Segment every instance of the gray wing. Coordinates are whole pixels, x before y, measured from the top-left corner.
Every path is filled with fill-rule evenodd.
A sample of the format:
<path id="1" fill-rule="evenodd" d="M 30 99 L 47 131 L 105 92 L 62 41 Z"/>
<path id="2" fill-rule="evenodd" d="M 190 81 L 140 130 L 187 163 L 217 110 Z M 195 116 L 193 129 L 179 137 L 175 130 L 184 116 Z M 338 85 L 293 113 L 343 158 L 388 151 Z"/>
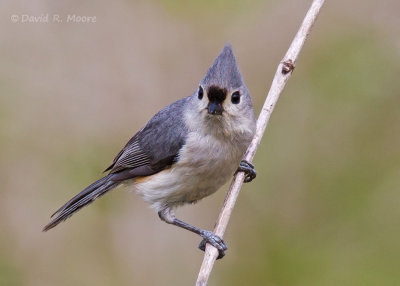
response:
<path id="1" fill-rule="evenodd" d="M 186 136 L 188 132 L 183 120 L 183 112 L 189 98 L 184 98 L 163 109 L 152 118 L 145 127 L 132 137 L 123 149 L 118 154 L 111 165 L 107 169 L 110 173 L 92 184 L 71 199 L 52 215 L 55 216 L 49 224 L 45 226 L 43 230 L 46 231 L 54 227 L 69 217 L 82 208 L 108 192 L 117 186 L 124 180 L 140 176 L 148 176 L 158 172 L 172 165 L 178 158 L 180 149 L 184 145 Z"/>
<path id="2" fill-rule="evenodd" d="M 110 173 L 116 173 L 122 170 L 129 168 L 136 168 L 141 166 L 150 165 L 150 160 L 149 156 L 145 153 L 141 147 L 140 147 L 138 138 L 141 131 L 140 131 L 132 137 L 126 145 L 118 154 L 114 159 L 113 162 L 105 171 L 110 171 Z"/>
<path id="3" fill-rule="evenodd" d="M 149 121 L 145 127 L 132 137 L 126 145 L 115 158 L 113 162 L 105 171 L 110 171 L 115 180 L 123 180 L 139 176 L 147 176 L 158 172 L 172 165 L 177 159 L 181 148 L 184 144 L 188 131 L 186 125 L 183 120 L 183 111 L 189 98 L 184 98 L 166 107 L 159 112 Z"/>

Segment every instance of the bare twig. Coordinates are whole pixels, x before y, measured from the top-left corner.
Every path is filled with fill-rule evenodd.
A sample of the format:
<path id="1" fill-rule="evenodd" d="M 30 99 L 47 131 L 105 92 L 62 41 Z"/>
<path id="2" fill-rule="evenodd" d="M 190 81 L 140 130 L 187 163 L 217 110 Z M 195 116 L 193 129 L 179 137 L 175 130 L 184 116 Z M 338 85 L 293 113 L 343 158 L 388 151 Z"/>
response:
<path id="1" fill-rule="evenodd" d="M 325 0 L 314 0 L 303 21 L 295 37 L 281 63 L 279 64 L 270 89 L 265 102 L 258 119 L 256 133 L 244 157 L 248 162 L 252 161 L 265 130 L 272 112 L 287 81 L 290 77 L 294 69 L 297 58 L 316 19 Z M 244 172 L 239 172 L 232 181 L 214 229 L 215 234 L 222 237 L 224 234 L 244 179 Z M 206 286 L 207 282 L 218 254 L 218 250 L 209 244 L 207 244 L 203 262 L 197 278 L 196 286 Z"/>

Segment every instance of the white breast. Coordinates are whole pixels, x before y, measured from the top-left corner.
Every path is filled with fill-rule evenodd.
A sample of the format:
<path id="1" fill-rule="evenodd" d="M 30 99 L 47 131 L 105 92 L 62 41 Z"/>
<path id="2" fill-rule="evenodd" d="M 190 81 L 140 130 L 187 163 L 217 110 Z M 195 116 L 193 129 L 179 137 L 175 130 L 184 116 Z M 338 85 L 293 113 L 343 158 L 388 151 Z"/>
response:
<path id="1" fill-rule="evenodd" d="M 191 132 L 188 136 L 184 147 L 181 149 L 178 162 L 170 168 L 149 177 L 148 179 L 136 182 L 135 186 L 138 194 L 142 196 L 145 201 L 149 203 L 158 211 L 166 208 L 197 201 L 213 193 L 231 178 L 237 168 L 246 148 L 246 144 L 237 144 L 236 141 L 222 140 L 211 135 L 201 136 L 195 132 Z"/>

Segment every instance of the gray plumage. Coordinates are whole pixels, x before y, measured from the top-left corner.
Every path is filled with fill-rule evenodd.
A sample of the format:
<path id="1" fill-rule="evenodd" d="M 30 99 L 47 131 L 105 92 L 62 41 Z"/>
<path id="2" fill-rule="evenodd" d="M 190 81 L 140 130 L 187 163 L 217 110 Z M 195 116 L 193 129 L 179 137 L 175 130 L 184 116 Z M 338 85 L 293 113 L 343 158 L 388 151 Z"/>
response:
<path id="1" fill-rule="evenodd" d="M 69 217 L 74 213 L 94 200 L 120 184 L 126 180 L 144 176 L 149 176 L 162 170 L 173 164 L 177 157 L 179 151 L 184 143 L 187 133 L 187 129 L 183 121 L 183 107 L 189 98 L 183 98 L 166 107 L 159 112 L 147 123 L 145 127 L 132 137 L 126 145 L 115 158 L 110 166 L 104 171 L 110 171 L 110 174 L 100 179 L 86 188 L 56 211 L 52 216 L 58 215 L 43 229 L 46 231 Z"/>
<path id="2" fill-rule="evenodd" d="M 163 220 L 198 233 L 210 243 L 218 241 L 216 236 L 186 224 L 176 219 L 173 210 L 177 206 L 187 203 L 193 203 L 215 192 L 233 175 L 241 159 L 255 132 L 255 117 L 249 92 L 243 81 L 230 45 L 226 45 L 211 67 L 195 92 L 190 96 L 177 101 L 161 110 L 137 133 L 129 141 L 106 170 L 109 174 L 92 184 L 69 201 L 56 212 L 51 222 L 45 226 L 44 231 L 52 228 L 92 201 L 121 184 L 125 184 L 134 188 L 143 199 L 156 209 Z M 219 250 L 223 252 L 227 248 L 220 246 Z"/>

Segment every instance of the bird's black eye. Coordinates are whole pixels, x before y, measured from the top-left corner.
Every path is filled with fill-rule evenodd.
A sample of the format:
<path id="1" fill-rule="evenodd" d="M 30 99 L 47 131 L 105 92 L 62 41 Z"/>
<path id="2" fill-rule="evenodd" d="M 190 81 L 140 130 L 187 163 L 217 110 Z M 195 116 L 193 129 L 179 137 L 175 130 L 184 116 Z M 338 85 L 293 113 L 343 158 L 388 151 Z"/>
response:
<path id="1" fill-rule="evenodd" d="M 204 92 L 202 87 L 200 85 L 199 87 L 198 94 L 198 98 L 200 101 L 203 97 Z"/>
<path id="2" fill-rule="evenodd" d="M 241 96 L 239 91 L 235 91 L 232 95 L 231 98 L 231 102 L 234 104 L 238 104 L 240 101 L 240 96 Z"/>

